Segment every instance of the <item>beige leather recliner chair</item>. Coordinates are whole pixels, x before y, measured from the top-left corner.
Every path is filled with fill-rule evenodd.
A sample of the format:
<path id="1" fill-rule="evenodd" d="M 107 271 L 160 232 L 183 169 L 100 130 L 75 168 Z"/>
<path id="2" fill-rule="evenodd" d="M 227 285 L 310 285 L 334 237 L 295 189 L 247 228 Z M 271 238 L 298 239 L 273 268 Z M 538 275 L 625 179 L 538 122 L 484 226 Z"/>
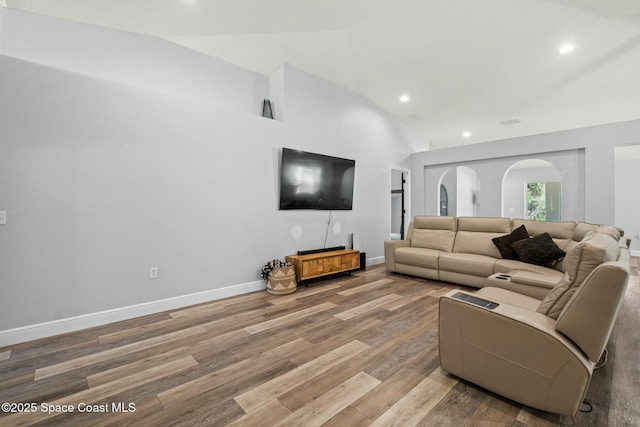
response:
<path id="1" fill-rule="evenodd" d="M 630 254 L 625 244 L 605 234 L 593 232 L 565 256 L 565 274 L 556 287 L 542 300 L 501 288 L 485 287 L 474 293 L 458 290 L 451 291 L 440 299 L 439 316 L 440 364 L 448 372 L 522 404 L 554 413 L 570 416 L 576 415 L 587 392 L 595 365 L 606 347 L 624 296 L 630 270 Z"/>

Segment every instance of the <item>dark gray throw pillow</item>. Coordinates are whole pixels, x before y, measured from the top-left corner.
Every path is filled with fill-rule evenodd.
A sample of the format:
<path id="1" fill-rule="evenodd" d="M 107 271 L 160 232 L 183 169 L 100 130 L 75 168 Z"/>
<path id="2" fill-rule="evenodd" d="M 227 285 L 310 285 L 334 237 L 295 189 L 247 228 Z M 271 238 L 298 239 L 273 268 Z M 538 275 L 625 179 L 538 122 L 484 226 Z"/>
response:
<path id="1" fill-rule="evenodd" d="M 567 253 L 558 247 L 551 237 L 549 233 L 543 233 L 528 239 L 524 239 L 511 244 L 514 250 L 522 261 L 527 263 L 539 265 L 545 265 L 550 263 L 565 256 Z"/>
<path id="2" fill-rule="evenodd" d="M 520 259 L 518 255 L 513 248 L 512 244 L 520 240 L 529 238 L 528 232 L 523 224 L 515 229 L 509 234 L 499 237 L 491 239 L 495 245 L 498 249 L 503 259 L 507 259 L 518 260 Z"/>

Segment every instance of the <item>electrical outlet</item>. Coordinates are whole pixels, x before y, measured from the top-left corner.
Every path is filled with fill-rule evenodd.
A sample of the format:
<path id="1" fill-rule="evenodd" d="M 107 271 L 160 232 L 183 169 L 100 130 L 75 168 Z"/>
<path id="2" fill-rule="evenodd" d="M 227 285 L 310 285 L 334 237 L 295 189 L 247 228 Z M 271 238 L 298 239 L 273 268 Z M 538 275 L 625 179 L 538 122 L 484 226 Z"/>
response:
<path id="1" fill-rule="evenodd" d="M 157 279 L 158 277 L 159 272 L 158 271 L 158 267 L 151 267 L 149 271 L 149 278 L 152 279 Z"/>

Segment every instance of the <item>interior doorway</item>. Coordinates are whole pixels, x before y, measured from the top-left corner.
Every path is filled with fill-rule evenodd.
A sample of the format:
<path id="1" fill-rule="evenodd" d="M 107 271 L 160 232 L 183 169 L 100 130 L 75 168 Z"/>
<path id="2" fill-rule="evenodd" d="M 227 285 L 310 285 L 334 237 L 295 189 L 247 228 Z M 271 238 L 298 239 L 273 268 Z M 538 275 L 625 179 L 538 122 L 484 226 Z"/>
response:
<path id="1" fill-rule="evenodd" d="M 553 164 L 545 160 L 537 159 L 528 159 L 515 162 L 508 168 L 503 177 L 502 188 L 502 216 L 513 218 L 525 218 L 543 221 L 561 221 L 563 216 L 562 207 L 562 179 L 559 171 Z"/>
<path id="2" fill-rule="evenodd" d="M 390 240 L 404 240 L 406 231 L 408 224 L 408 213 L 409 209 L 408 190 L 409 185 L 408 178 L 409 174 L 407 170 L 395 169 L 391 169 L 391 213 L 390 236 Z"/>
<path id="3" fill-rule="evenodd" d="M 457 184 L 456 205 L 457 209 L 456 216 L 477 216 L 480 203 L 480 181 L 478 175 L 475 170 L 465 166 L 460 166 L 456 168 Z"/>
<path id="4" fill-rule="evenodd" d="M 439 216 L 448 216 L 449 206 L 449 201 L 448 192 L 444 184 L 440 184 L 439 207 Z"/>
<path id="5" fill-rule="evenodd" d="M 438 194 L 438 209 L 437 211 L 439 216 L 477 216 L 479 207 L 480 181 L 477 172 L 468 166 L 458 166 L 447 169 L 440 177 L 437 188 Z"/>
<path id="6" fill-rule="evenodd" d="M 457 209 L 456 203 L 457 195 L 457 177 L 455 168 L 448 168 L 440 177 L 438 183 L 438 210 L 437 212 L 439 216 L 455 216 Z"/>

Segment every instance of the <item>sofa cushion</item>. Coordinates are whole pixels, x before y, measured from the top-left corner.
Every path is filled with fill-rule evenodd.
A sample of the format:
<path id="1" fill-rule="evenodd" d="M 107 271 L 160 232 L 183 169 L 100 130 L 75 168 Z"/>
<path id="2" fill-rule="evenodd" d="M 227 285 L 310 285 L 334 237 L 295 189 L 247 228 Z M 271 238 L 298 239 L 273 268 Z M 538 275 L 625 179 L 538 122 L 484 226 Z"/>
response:
<path id="1" fill-rule="evenodd" d="M 512 230 L 511 223 L 511 219 L 502 217 L 457 217 L 457 229 L 463 231 L 485 232 L 494 233 L 499 233 L 501 234 L 508 233 Z"/>
<path id="2" fill-rule="evenodd" d="M 564 272 L 559 271 L 554 268 L 550 267 L 537 265 L 523 262 L 524 261 L 498 259 L 494 267 L 494 273 L 502 273 L 509 274 L 515 270 L 527 271 L 535 273 L 542 274 L 553 277 L 556 282 L 560 280 Z"/>
<path id="3" fill-rule="evenodd" d="M 587 234 L 583 240 L 567 255 L 565 263 L 565 273 L 568 273 L 572 281 L 582 283 L 595 267 L 604 262 L 616 260 L 620 251 L 617 241 L 607 234 L 591 232 Z"/>
<path id="4" fill-rule="evenodd" d="M 411 241 L 411 247 L 432 249 L 442 251 L 451 252 L 453 247 L 454 241 L 456 234 L 456 218 L 444 216 L 443 217 L 431 216 L 416 216 L 412 222 L 410 229 L 411 233 L 408 237 Z"/>
<path id="5" fill-rule="evenodd" d="M 465 217 L 459 217 L 457 226 L 458 230 L 453 247 L 453 252 L 476 254 L 489 256 L 495 258 L 501 258 L 500 253 L 492 241 L 493 238 L 499 237 L 511 231 L 511 220 L 507 218 L 466 217 Z"/>
<path id="6" fill-rule="evenodd" d="M 410 265 L 426 268 L 437 269 L 438 267 L 438 257 L 442 252 L 437 250 L 425 248 L 414 248 L 403 247 L 395 249 L 395 263 Z"/>
<path id="7" fill-rule="evenodd" d="M 576 290 L 595 268 L 602 263 L 609 261 L 613 261 L 617 259 L 620 249 L 617 241 L 610 236 L 602 233 L 589 232 L 581 242 L 577 245 L 567 254 L 565 262 L 565 272 L 559 283 L 550 291 L 538 307 L 537 311 L 546 315 L 552 318 L 557 319 L 563 308 L 571 298 Z"/>
<path id="8" fill-rule="evenodd" d="M 529 238 L 528 232 L 523 224 L 516 228 L 509 234 L 499 237 L 493 238 L 492 240 L 495 245 L 498 249 L 503 259 L 508 259 L 519 260 L 517 253 L 513 250 L 512 245 L 514 242 L 524 239 Z"/>
<path id="9" fill-rule="evenodd" d="M 446 230 L 456 231 L 457 222 L 456 217 L 448 216 L 416 216 L 413 221 L 414 229 Z"/>
<path id="10" fill-rule="evenodd" d="M 416 248 L 424 248 L 447 252 L 451 252 L 453 246 L 456 233 L 454 231 L 440 230 L 414 229 L 411 241 L 411 247 Z"/>
<path id="11" fill-rule="evenodd" d="M 579 242 L 583 239 L 588 232 L 596 230 L 599 226 L 598 224 L 594 224 L 581 221 L 576 224 L 576 226 L 572 238 L 573 241 Z"/>
<path id="12" fill-rule="evenodd" d="M 483 255 L 466 253 L 441 253 L 439 260 L 439 270 L 444 271 L 455 272 L 484 277 L 490 276 L 493 272 L 494 266 L 496 259 L 492 257 Z"/>
<path id="13" fill-rule="evenodd" d="M 567 241 L 565 245 L 561 247 L 561 242 L 554 240 L 558 246 L 562 248 L 562 250 L 566 253 L 568 253 L 575 247 L 579 244 L 579 242 L 572 240 Z M 566 256 L 565 256 L 553 265 L 554 266 L 552 267 L 561 272 L 565 272 L 565 266 Z"/>
<path id="14" fill-rule="evenodd" d="M 513 219 L 513 227 L 514 229 L 524 224 L 531 236 L 535 236 L 546 232 L 550 234 L 553 239 L 571 239 L 575 233 L 576 223 L 572 221 L 540 221 L 524 219 Z"/>
<path id="15" fill-rule="evenodd" d="M 500 253 L 492 241 L 493 238 L 502 236 L 501 234 L 484 232 L 480 232 L 458 231 L 456 235 L 453 251 L 455 253 L 465 253 L 483 255 L 498 259 L 502 258 L 501 257 Z"/>
<path id="16" fill-rule="evenodd" d="M 610 236 L 617 241 L 620 240 L 621 235 L 621 231 L 617 228 L 612 226 L 601 225 L 603 226 L 599 226 L 595 231 L 598 233 L 601 233 L 606 234 Z"/>
<path id="17" fill-rule="evenodd" d="M 575 289 L 578 285 L 571 282 L 567 273 L 565 273 L 562 278 L 547 295 L 539 305 L 536 311 L 546 315 L 554 319 L 557 319 L 562 310 L 568 301 L 575 292 Z"/>
<path id="18" fill-rule="evenodd" d="M 566 254 L 563 250 L 558 247 L 551 237 L 549 233 L 543 233 L 536 236 L 513 243 L 512 247 L 522 261 L 533 264 L 540 265 L 545 265 L 565 256 Z"/>

